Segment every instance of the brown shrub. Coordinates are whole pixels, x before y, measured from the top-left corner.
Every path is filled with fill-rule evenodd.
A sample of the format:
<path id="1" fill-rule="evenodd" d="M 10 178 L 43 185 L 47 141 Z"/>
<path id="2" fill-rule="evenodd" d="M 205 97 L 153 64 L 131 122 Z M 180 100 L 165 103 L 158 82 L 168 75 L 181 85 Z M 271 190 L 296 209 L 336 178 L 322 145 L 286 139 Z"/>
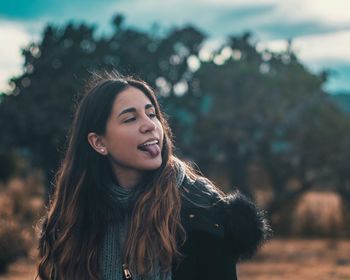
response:
<path id="1" fill-rule="evenodd" d="M 340 196 L 336 193 L 330 191 L 324 192 L 310 191 L 302 196 L 298 202 L 295 210 L 293 214 L 293 220 L 292 229 L 295 234 L 306 236 L 327 236 L 329 237 L 344 236 L 344 214 L 342 201 Z"/>
<path id="2" fill-rule="evenodd" d="M 20 256 L 26 255 L 28 248 L 28 241 L 27 243 L 24 234 L 23 236 L 23 231 L 18 223 L 12 220 L 5 219 L 1 219 L 0 222 L 0 273 L 5 272 L 8 265 Z"/>
<path id="3" fill-rule="evenodd" d="M 42 212 L 44 207 L 43 190 L 43 186 L 39 178 L 32 176 L 22 179 L 14 178 L 7 183 L 2 189 L 0 193 L 0 273 L 5 271 L 9 264 L 18 258 L 18 257 L 28 255 L 35 245 L 35 233 L 33 225 L 35 224 Z"/>

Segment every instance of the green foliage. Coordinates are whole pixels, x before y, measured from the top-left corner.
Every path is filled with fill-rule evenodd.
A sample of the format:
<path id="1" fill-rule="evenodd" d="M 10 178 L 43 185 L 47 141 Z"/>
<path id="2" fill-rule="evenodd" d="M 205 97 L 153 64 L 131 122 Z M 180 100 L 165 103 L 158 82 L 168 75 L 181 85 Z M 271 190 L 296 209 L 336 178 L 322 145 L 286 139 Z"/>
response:
<path id="1" fill-rule="evenodd" d="M 179 155 L 194 159 L 205 172 L 216 170 L 229 179 L 230 186 L 238 186 L 247 193 L 251 192 L 247 177 L 249 165 L 261 164 L 270 176 L 274 194 L 271 212 L 287 197 L 296 195 L 325 180 L 332 182 L 344 197 L 350 197 L 350 190 L 345 186 L 350 183 L 349 160 L 349 117 L 340 112 L 322 89 L 326 76 L 312 74 L 301 64 L 293 52 L 291 43 L 286 51 L 277 54 L 266 50 L 258 52 L 249 33 L 238 36 L 231 36 L 212 55 L 211 59 L 199 61 L 199 54 L 205 42 L 206 35 L 191 26 L 171 30 L 164 36 L 144 32 L 125 26 L 123 15 L 118 15 L 113 20 L 114 32 L 108 36 L 97 37 L 93 26 L 84 24 L 76 25 L 69 23 L 63 27 L 47 26 L 40 42 L 33 43 L 23 50 L 25 61 L 23 75 L 12 79 L 14 90 L 12 95 L 3 97 L 0 106 L 0 120 L 4 135 L 1 140 L 1 147 L 21 148 L 35 165 L 45 169 L 48 179 L 57 166 L 62 155 L 75 104 L 80 98 L 75 94 L 80 91 L 89 71 L 100 69 L 116 69 L 127 74 L 135 74 L 145 79 L 157 90 L 163 108 L 167 114 L 174 133 Z M 296 192 L 287 191 L 286 186 L 290 178 L 297 178 L 301 183 L 301 188 Z M 198 69 L 191 67 L 189 60 L 197 61 Z"/>
<path id="2" fill-rule="evenodd" d="M 24 72 L 20 77 L 13 78 L 11 82 L 15 88 L 11 95 L 4 97 L 0 105 L 0 123 L 4 133 L 4 137 L 1 141 L 1 146 L 20 148 L 26 153 L 31 160 L 33 165 L 44 168 L 50 179 L 60 160 L 75 107 L 75 102 L 80 99 L 76 94 L 81 88 L 90 71 L 116 68 L 124 73 L 133 73 L 143 77 L 154 86 L 156 78 L 162 76 L 172 84 L 177 82 L 186 70 L 186 56 L 196 52 L 203 37 L 200 32 L 190 27 L 179 30 L 173 30 L 165 39 L 131 29 L 123 29 L 123 17 L 117 15 L 114 20 L 115 32 L 109 37 L 96 38 L 94 27 L 83 24 L 77 25 L 70 23 L 63 27 L 47 26 L 44 31 L 41 42 L 31 44 L 22 51 L 25 59 Z M 169 57 L 178 53 L 181 62 L 174 65 Z"/>
<path id="3" fill-rule="evenodd" d="M 13 154 L 9 152 L 4 152 L 0 153 L 0 182 L 5 182 L 11 178 L 15 173 L 16 169 L 16 160 Z"/>

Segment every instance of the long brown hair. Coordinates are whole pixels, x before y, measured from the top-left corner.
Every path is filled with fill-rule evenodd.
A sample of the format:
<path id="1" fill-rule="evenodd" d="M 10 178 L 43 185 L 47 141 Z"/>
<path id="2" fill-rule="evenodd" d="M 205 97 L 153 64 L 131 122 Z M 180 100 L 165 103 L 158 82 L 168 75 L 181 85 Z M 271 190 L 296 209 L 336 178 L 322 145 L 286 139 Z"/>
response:
<path id="1" fill-rule="evenodd" d="M 186 234 L 180 220 L 181 196 L 177 183 L 179 164 L 183 167 L 183 172 L 191 179 L 195 179 L 200 175 L 196 169 L 174 156 L 172 134 L 166 119 L 161 111 L 153 90 L 144 81 L 131 77 L 124 77 L 114 71 L 94 76 L 79 105 L 71 129 L 67 150 L 60 168 L 56 175 L 53 194 L 46 214 L 42 220 L 39 244 L 39 262 L 37 268 L 37 278 L 42 280 L 51 279 L 89 279 L 96 280 L 100 279 L 98 252 L 105 228 L 105 215 L 115 202 L 110 200 L 110 186 L 105 180 L 111 176 L 111 167 L 106 157 L 99 154 L 88 144 L 87 136 L 90 131 L 101 135 L 105 134 L 106 124 L 111 112 L 113 103 L 118 93 L 131 86 L 140 89 L 150 100 L 155 108 L 156 114 L 162 125 L 164 133 L 162 156 L 162 165 L 156 170 L 151 172 L 148 182 L 137 195 L 132 211 L 129 232 L 124 243 L 123 262 L 128 264 L 130 269 L 140 275 L 150 275 L 154 270 L 157 261 L 162 271 L 170 272 L 173 259 L 181 256 L 176 244 L 185 241 Z"/>

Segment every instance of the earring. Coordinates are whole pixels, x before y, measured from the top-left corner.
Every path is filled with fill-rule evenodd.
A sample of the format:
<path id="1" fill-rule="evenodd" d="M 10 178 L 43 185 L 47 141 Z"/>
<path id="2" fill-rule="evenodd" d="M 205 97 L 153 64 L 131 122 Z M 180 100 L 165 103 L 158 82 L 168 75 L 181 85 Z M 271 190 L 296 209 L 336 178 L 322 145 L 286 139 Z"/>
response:
<path id="1" fill-rule="evenodd" d="M 101 149 L 101 152 L 104 153 L 106 151 L 103 149 Z"/>

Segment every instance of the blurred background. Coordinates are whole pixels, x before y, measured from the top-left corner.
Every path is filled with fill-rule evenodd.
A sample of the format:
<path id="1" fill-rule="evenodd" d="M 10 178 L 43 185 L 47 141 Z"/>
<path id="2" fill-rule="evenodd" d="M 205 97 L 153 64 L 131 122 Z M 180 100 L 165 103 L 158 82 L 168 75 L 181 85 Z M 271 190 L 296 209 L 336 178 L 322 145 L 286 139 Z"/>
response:
<path id="1" fill-rule="evenodd" d="M 296 279 L 350 279 L 350 37 L 350 4 L 345 0 L 284 0 L 191 0 L 156 0 L 46 1 L 42 0 L 28 1 L 15 0 L 0 2 L 0 129 L 0 279 L 33 279 L 38 235 L 36 225 L 42 215 L 51 190 L 54 175 L 64 154 L 66 141 L 76 104 L 80 99 L 84 84 L 91 71 L 102 69 L 116 69 L 125 74 L 136 74 L 154 87 L 174 133 L 177 156 L 196 162 L 202 171 L 226 192 L 240 189 L 266 211 L 275 235 L 251 261 L 238 264 L 239 280 Z"/>

